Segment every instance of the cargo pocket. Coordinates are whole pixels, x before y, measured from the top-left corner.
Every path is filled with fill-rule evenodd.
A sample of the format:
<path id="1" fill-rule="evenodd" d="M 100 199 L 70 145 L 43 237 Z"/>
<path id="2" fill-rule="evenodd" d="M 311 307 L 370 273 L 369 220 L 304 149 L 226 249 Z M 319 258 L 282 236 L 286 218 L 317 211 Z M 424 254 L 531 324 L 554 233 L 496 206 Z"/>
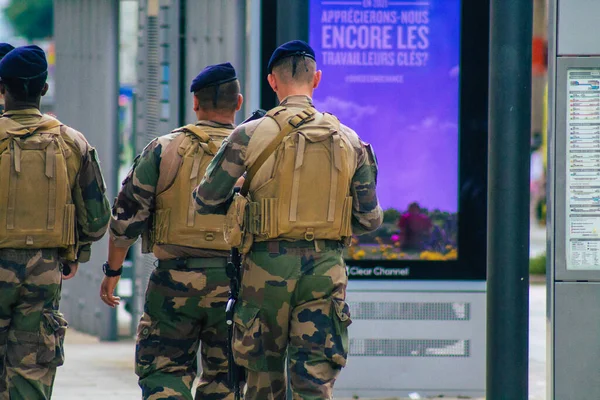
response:
<path id="1" fill-rule="evenodd" d="M 331 361 L 343 368 L 346 364 L 349 348 L 348 327 L 351 323 L 349 307 L 345 301 L 338 299 L 332 299 L 333 305 L 332 312 L 333 326 L 334 330 L 332 333 L 332 344 Z"/>
<path id="2" fill-rule="evenodd" d="M 260 308 L 241 303 L 236 309 L 233 317 L 234 327 L 232 347 L 234 359 L 236 364 L 251 371 L 267 371 L 265 351 L 262 340 L 263 327 L 259 315 Z"/>
<path id="3" fill-rule="evenodd" d="M 63 365 L 64 361 L 64 340 L 68 324 L 62 313 L 56 310 L 49 310 L 42 313 L 41 332 L 39 338 L 39 344 L 37 352 L 37 360 L 38 364 L 53 367 L 57 367 Z"/>
<path id="4" fill-rule="evenodd" d="M 137 328 L 136 350 L 135 359 L 136 360 L 135 371 L 138 377 L 143 378 L 154 372 L 157 368 L 156 366 L 159 354 L 158 355 L 159 344 L 157 339 L 158 335 L 155 334 L 157 329 L 157 323 L 152 321 L 147 314 L 143 314 Z"/>
<path id="5" fill-rule="evenodd" d="M 18 366 L 34 367 L 39 364 L 37 355 L 40 344 L 40 332 L 35 332 L 16 330 L 12 329 L 8 331 L 8 342 L 6 358 L 9 365 Z"/>
<path id="6" fill-rule="evenodd" d="M 238 194 L 235 194 L 232 202 L 226 214 L 224 222 L 224 238 L 227 243 L 228 244 L 233 247 L 239 247 L 242 242 L 243 231 L 248 227 L 244 227 L 244 223 L 246 208 L 248 202 L 247 198 Z"/>

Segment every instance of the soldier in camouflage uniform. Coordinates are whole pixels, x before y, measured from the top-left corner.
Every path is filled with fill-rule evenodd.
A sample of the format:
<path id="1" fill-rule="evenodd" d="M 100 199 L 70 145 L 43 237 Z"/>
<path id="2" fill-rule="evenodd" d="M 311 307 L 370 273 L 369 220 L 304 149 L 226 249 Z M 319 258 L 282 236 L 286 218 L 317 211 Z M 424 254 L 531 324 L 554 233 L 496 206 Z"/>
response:
<path id="1" fill-rule="evenodd" d="M 4 56 L 10 51 L 14 49 L 15 48 L 11 45 L 7 43 L 0 43 L 0 62 Z M 0 93 L 0 116 L 3 114 L 4 110 L 4 100 L 2 95 Z"/>
<path id="2" fill-rule="evenodd" d="M 0 93 L 5 97 L 6 111 L 0 119 L 0 228 L 0 334 L 0 399 L 23 400 L 50 399 L 57 367 L 62 365 L 64 357 L 63 344 L 67 324 L 62 314 L 58 311 L 62 279 L 71 279 L 77 271 L 78 264 L 89 260 L 91 243 L 100 239 L 106 231 L 110 215 L 110 207 L 105 195 L 105 187 L 95 151 L 81 133 L 40 112 L 40 99 L 47 91 L 47 63 L 43 50 L 36 46 L 26 46 L 11 51 L 0 61 Z M 64 265 L 69 265 L 70 272 L 63 271 Z"/>
<path id="3" fill-rule="evenodd" d="M 247 369 L 247 386 L 244 399 L 284 399 L 286 393 L 285 356 L 290 360 L 290 378 L 294 399 L 332 399 L 333 384 L 346 362 L 348 347 L 347 328 L 351 321 L 346 300 L 347 275 L 341 251 L 351 235 L 374 231 L 382 222 L 382 213 L 376 194 L 377 164 L 370 146 L 359 139 L 356 133 L 329 114 L 320 113 L 313 108 L 311 97 L 321 78 L 321 72 L 317 71 L 313 51 L 305 42 L 293 41 L 283 45 L 274 52 L 268 66 L 268 81 L 280 100 L 280 106 L 270 111 L 266 117 L 238 126 L 226 141 L 208 168 L 204 178 L 193 194 L 199 213 L 217 213 L 228 200 L 237 179 L 246 172 L 250 203 L 246 209 L 246 231 L 254 235 L 254 242 L 244 259 L 240 295 L 235 309 L 233 350 L 236 363 Z M 266 150 L 286 128 L 288 133 L 252 178 L 253 165 L 263 158 Z"/>
<path id="4" fill-rule="evenodd" d="M 108 269 L 119 270 L 128 248 L 141 236 L 147 236 L 152 243 L 148 246 L 143 243 L 144 251 L 152 250 L 159 262 L 152 273 L 146 294 L 144 313 L 139 324 L 136 351 L 136 369 L 144 399 L 193 399 L 191 389 L 197 370 L 196 355 L 201 341 L 202 374 L 195 395 L 196 399 L 232 399 L 233 395 L 227 385 L 227 327 L 225 319 L 225 307 L 228 297 L 228 280 L 225 268 L 230 249 L 223 237 L 223 215 L 201 216 L 195 213 L 191 192 L 201 179 L 208 164 L 217 151 L 220 144 L 234 129 L 234 118 L 242 103 L 239 84 L 233 67 L 228 63 L 206 67 L 194 80 L 190 88 L 194 95 L 194 107 L 198 120 L 194 125 L 188 125 L 152 141 L 135 161 L 114 204 L 111 224 Z M 114 306 L 120 301 L 113 293 L 119 277 L 106 277 L 102 285 L 101 295 L 107 304 Z"/>

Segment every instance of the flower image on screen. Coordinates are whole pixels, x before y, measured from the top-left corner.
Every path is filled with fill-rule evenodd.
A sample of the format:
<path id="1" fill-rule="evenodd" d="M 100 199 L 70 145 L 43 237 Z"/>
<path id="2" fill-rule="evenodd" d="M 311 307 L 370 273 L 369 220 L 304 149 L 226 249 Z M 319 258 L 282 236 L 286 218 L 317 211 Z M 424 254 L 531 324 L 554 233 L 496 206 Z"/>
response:
<path id="1" fill-rule="evenodd" d="M 377 186 L 380 203 L 385 213 L 383 226 L 374 233 L 353 238 L 353 245 L 348 249 L 347 258 L 381 260 L 456 260 L 458 253 L 459 115 L 460 0 L 362 0 L 358 1 L 310 0 L 309 43 L 315 50 L 318 69 L 323 71 L 322 81 L 314 94 L 314 104 L 319 110 L 333 113 L 346 125 L 355 130 L 363 141 L 371 144 L 376 154 L 379 169 Z"/>

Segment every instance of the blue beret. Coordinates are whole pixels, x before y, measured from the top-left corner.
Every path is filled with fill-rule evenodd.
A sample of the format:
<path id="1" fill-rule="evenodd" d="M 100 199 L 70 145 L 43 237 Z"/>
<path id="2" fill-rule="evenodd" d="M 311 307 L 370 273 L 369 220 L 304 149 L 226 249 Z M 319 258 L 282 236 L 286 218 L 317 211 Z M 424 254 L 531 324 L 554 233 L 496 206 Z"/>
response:
<path id="1" fill-rule="evenodd" d="M 268 66 L 268 73 L 272 73 L 273 66 L 279 61 L 287 57 L 300 55 L 303 56 L 308 57 L 314 60 L 315 56 L 314 50 L 306 42 L 299 40 L 293 40 L 282 45 L 277 48 L 273 53 L 269 61 Z"/>
<path id="2" fill-rule="evenodd" d="M 11 45 L 7 43 L 0 43 L 0 60 L 10 51 L 14 49 L 15 48 Z"/>
<path id="3" fill-rule="evenodd" d="M 207 66 L 193 80 L 190 88 L 190 92 L 195 92 L 201 89 L 208 87 L 220 85 L 237 79 L 236 72 L 233 66 L 229 62 L 220 64 Z"/>
<path id="4" fill-rule="evenodd" d="M 47 71 L 48 67 L 46 57 L 44 52 L 40 47 L 33 45 L 16 48 L 4 56 L 0 62 L 0 78 L 23 79 L 32 79 L 42 77 Z"/>

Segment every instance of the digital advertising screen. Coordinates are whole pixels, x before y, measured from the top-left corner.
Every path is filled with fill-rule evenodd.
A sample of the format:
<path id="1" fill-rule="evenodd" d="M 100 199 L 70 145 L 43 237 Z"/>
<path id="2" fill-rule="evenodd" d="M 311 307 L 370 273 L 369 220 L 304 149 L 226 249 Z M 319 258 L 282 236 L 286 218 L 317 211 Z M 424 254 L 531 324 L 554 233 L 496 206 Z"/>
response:
<path id="1" fill-rule="evenodd" d="M 351 274 L 375 274 L 373 267 L 380 265 L 380 273 L 401 276 L 410 272 L 407 268 L 385 269 L 394 261 L 437 261 L 450 262 L 458 260 L 461 249 L 459 245 L 460 131 L 459 126 L 460 104 L 461 0 L 406 0 L 402 1 L 374 0 L 349 1 L 335 0 L 309 0 L 309 43 L 315 50 L 318 69 L 323 71 L 322 81 L 313 96 L 316 109 L 333 113 L 346 125 L 356 131 L 362 140 L 372 145 L 378 161 L 378 197 L 385 214 L 383 226 L 374 233 L 355 237 L 346 257 L 349 262 Z M 369 269 L 361 269 L 361 261 L 374 261 Z"/>

